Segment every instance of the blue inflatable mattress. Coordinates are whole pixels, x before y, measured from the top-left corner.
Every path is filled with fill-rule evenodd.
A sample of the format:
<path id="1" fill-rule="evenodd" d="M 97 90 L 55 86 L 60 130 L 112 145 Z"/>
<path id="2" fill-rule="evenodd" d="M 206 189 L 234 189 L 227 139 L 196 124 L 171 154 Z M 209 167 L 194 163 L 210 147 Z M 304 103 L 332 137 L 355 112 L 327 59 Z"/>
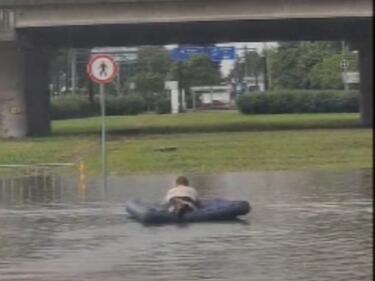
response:
<path id="1" fill-rule="evenodd" d="M 251 208 L 247 201 L 235 201 L 220 199 L 208 199 L 206 200 L 200 200 L 200 209 L 188 213 L 181 219 L 172 213 L 168 212 L 167 206 L 159 203 L 149 203 L 136 200 L 131 200 L 126 203 L 126 209 L 129 216 L 134 219 L 142 223 L 166 223 L 189 222 L 217 221 L 228 220 L 235 220 L 239 216 L 245 215 L 250 212 Z"/>

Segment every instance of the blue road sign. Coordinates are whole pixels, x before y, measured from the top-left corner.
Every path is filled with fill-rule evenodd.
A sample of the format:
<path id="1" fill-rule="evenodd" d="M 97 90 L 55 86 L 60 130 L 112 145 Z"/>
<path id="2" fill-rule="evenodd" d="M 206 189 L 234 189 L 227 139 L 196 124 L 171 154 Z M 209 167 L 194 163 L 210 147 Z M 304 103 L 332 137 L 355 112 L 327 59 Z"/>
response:
<path id="1" fill-rule="evenodd" d="M 196 46 L 192 47 L 179 47 L 172 50 L 171 54 L 172 60 L 177 61 L 185 61 L 189 59 L 191 57 L 195 55 L 205 55 L 205 47 Z"/>
<path id="2" fill-rule="evenodd" d="M 223 60 L 235 60 L 235 48 L 231 46 L 225 47 L 220 47 L 212 46 L 208 47 L 198 46 L 190 46 L 188 47 L 180 47 L 176 48 L 171 51 L 171 57 L 173 61 L 185 61 L 193 56 L 200 55 L 206 55 L 214 62 L 220 62 Z"/>
<path id="3" fill-rule="evenodd" d="M 235 48 L 233 47 L 209 47 L 207 49 L 208 51 L 208 55 L 212 61 L 217 62 L 219 62 L 223 60 L 234 60 L 235 58 Z"/>

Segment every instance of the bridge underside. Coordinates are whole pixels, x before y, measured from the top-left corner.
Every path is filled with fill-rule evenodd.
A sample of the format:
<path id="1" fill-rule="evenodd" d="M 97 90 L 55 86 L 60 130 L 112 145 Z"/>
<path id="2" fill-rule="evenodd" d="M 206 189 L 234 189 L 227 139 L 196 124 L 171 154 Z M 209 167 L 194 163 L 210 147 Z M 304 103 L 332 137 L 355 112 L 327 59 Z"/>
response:
<path id="1" fill-rule="evenodd" d="M 48 107 L 49 96 L 48 85 L 48 67 L 49 51 L 59 47 L 127 46 L 140 45 L 191 44 L 233 42 L 244 42 L 318 40 L 345 40 L 352 43 L 353 48 L 358 49 L 360 53 L 361 92 L 361 120 L 363 125 L 372 127 L 373 108 L 372 104 L 373 86 L 372 77 L 373 69 L 372 17 L 367 18 L 287 19 L 259 20 L 213 21 L 168 23 L 84 25 L 74 26 L 18 28 L 17 33 L 18 41 L 14 43 L 0 43 L 0 60 L 14 66 L 12 73 L 0 74 L 0 104 L 7 108 L 13 106 L 12 110 L 0 109 L 0 136 L 48 135 L 50 131 L 50 127 Z M 12 97 L 12 101 L 1 100 L 5 97 Z M 23 87 L 22 95 L 19 87 Z"/>
<path id="2" fill-rule="evenodd" d="M 18 31 L 22 38 L 35 45 L 78 47 L 107 46 L 143 45 L 184 44 L 227 42 L 248 42 L 310 40 L 342 40 L 355 41 L 372 36 L 372 18 L 345 18 L 331 19 L 302 19 L 254 20 L 196 22 L 163 23 L 99 25 L 23 28 Z"/>

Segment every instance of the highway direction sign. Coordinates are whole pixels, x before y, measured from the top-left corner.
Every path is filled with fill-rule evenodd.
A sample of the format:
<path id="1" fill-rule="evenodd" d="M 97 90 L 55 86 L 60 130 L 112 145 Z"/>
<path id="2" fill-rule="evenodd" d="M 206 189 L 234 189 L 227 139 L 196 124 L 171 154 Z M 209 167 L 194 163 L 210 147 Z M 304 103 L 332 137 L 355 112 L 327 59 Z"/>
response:
<path id="1" fill-rule="evenodd" d="M 207 46 L 187 46 L 185 47 L 180 47 L 176 48 L 171 51 L 171 57 L 173 61 L 185 61 L 193 56 L 202 55 L 206 55 L 214 62 L 220 62 L 223 60 L 235 60 L 235 48 L 232 46 L 221 47 L 213 46 L 205 47 Z"/>
<path id="2" fill-rule="evenodd" d="M 216 62 L 220 62 L 222 60 L 234 60 L 235 58 L 235 48 L 230 46 L 226 47 L 209 47 L 207 48 L 209 57 L 210 57 L 212 61 Z"/>

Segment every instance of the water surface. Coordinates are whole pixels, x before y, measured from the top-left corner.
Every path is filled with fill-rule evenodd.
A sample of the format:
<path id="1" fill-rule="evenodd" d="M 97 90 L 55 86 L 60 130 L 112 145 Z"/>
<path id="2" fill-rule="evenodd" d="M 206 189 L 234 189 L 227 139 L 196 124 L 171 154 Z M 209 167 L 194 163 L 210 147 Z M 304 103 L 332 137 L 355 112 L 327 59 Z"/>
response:
<path id="1" fill-rule="evenodd" d="M 151 201 L 160 200 L 173 182 L 175 175 L 113 177 L 109 179 L 109 189 L 103 190 L 100 179 L 87 182 L 86 188 L 80 187 L 77 176 L 48 175 L 28 177 L 3 177 L 0 181 L 0 280 L 36 280 L 40 281 L 85 280 L 96 281 L 132 280 L 136 281 L 159 280 L 167 281 L 214 280 L 299 281 L 303 280 L 330 281 L 372 280 L 372 172 L 364 170 L 335 173 L 331 172 L 269 172 L 235 173 L 189 176 L 193 186 L 197 187 L 202 196 L 249 200 L 252 207 L 251 214 L 244 217 L 242 223 L 202 223 L 183 225 L 145 226 L 126 218 L 124 204 L 129 198 L 140 198 Z"/>

